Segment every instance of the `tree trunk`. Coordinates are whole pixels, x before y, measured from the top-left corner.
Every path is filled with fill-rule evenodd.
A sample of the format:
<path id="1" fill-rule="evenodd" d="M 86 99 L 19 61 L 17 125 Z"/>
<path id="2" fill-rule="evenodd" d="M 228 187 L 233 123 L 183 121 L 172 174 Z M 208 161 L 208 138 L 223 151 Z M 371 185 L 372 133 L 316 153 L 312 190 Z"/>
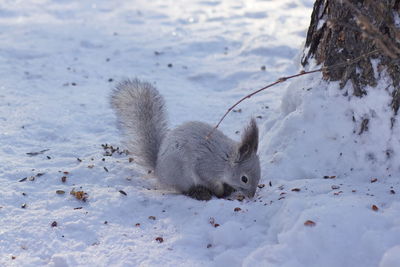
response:
<path id="1" fill-rule="evenodd" d="M 400 19 L 399 12 L 400 0 L 316 0 L 313 11 L 310 25 L 307 35 L 305 52 L 302 59 L 302 66 L 310 64 L 310 59 L 315 59 L 316 63 L 328 68 L 323 73 L 324 80 L 333 81 L 340 81 L 340 89 L 344 88 L 347 82 L 351 81 L 353 92 L 344 91 L 343 95 L 353 95 L 361 98 L 368 93 L 368 87 L 375 87 L 382 71 L 386 70 L 392 81 L 390 92 L 392 97 L 391 106 L 393 112 L 392 127 L 400 105 L 400 73 L 399 56 L 396 52 L 399 46 L 396 41 L 400 36 L 395 19 Z M 352 60 L 361 56 L 362 59 L 354 63 L 331 68 L 329 67 L 341 63 Z M 368 121 L 363 121 L 360 133 L 368 128 Z M 378 49 L 378 52 L 371 54 L 370 52 Z M 373 62 L 379 63 L 374 66 Z"/>

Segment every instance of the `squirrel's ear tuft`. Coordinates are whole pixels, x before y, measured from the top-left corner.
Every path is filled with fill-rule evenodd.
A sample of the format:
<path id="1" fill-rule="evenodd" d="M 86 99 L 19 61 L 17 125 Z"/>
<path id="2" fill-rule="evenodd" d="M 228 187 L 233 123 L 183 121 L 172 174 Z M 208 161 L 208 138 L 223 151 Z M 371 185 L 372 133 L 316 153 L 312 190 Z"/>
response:
<path id="1" fill-rule="evenodd" d="M 259 136 L 258 131 L 258 127 L 254 119 L 252 118 L 249 124 L 245 129 L 243 135 L 242 134 L 242 139 L 239 145 L 238 154 L 238 160 L 241 161 L 246 159 L 252 155 L 252 154 L 257 152 L 258 146 L 258 142 Z"/>

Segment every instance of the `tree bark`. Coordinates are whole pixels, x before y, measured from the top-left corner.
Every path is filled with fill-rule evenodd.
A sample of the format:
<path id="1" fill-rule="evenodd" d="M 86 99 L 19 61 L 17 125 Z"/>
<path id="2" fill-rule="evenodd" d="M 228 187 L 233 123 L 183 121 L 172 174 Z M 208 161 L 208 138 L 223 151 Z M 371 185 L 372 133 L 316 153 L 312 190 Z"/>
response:
<path id="1" fill-rule="evenodd" d="M 315 59 L 316 63 L 327 67 L 323 74 L 324 79 L 331 81 L 340 81 L 340 89 L 344 88 L 347 82 L 351 82 L 353 90 L 343 92 L 344 95 L 353 95 L 359 97 L 368 94 L 368 86 L 376 87 L 382 71 L 386 70 L 392 81 L 390 92 L 392 99 L 391 107 L 394 113 L 393 119 L 397 115 L 400 105 L 400 63 L 398 51 L 399 47 L 396 38 L 400 41 L 400 34 L 397 27 L 400 23 L 400 0 L 316 0 L 313 11 L 310 26 L 308 30 L 304 53 L 302 59 L 302 66 L 309 65 L 311 59 Z M 355 59 L 379 48 L 376 53 L 366 56 L 357 62 L 332 68 L 328 67 Z M 367 24 L 363 23 L 363 17 L 368 19 Z M 368 129 L 367 121 L 363 128 Z M 372 62 L 378 62 L 375 67 Z"/>

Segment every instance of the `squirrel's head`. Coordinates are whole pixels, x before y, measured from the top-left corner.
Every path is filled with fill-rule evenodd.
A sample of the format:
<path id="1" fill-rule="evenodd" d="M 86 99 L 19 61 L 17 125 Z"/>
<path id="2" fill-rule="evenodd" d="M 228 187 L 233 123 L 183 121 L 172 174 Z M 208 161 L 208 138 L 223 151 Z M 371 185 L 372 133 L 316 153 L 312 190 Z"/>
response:
<path id="1" fill-rule="evenodd" d="M 256 123 L 253 118 L 245 129 L 242 136 L 241 140 L 237 147 L 232 158 L 231 166 L 233 167 L 230 175 L 232 179 L 229 183 L 233 188 L 244 193 L 247 197 L 252 198 L 254 195 L 257 188 L 260 177 L 260 165 L 259 158 L 257 154 L 258 144 L 258 128 Z"/>

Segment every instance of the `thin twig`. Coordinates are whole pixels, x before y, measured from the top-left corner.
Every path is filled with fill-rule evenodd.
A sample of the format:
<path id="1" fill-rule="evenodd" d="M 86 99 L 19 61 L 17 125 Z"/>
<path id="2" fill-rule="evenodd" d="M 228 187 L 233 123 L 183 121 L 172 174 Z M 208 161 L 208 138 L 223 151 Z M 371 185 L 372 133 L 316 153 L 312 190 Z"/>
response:
<path id="1" fill-rule="evenodd" d="M 291 76 L 283 77 L 280 78 L 276 81 L 270 84 L 251 93 L 243 97 L 233 105 L 229 108 L 219 121 L 215 127 L 214 127 L 212 133 L 211 131 L 207 137 L 208 139 L 216 128 L 217 129 L 221 123 L 225 118 L 232 110 L 234 108 L 246 99 L 247 99 L 260 92 L 267 89 L 268 88 L 280 83 L 284 82 L 289 79 L 290 79 L 304 75 L 321 71 L 325 68 L 321 68 L 319 69 L 307 72 L 303 71 L 297 74 Z"/>
<path id="2" fill-rule="evenodd" d="M 247 95 L 243 97 L 230 107 L 221 118 L 217 124 L 216 124 L 212 130 L 206 137 L 206 139 L 209 139 L 213 133 L 219 126 L 228 114 L 238 105 L 245 100 L 250 98 L 254 95 L 259 93 L 277 84 L 282 83 L 290 79 L 301 76 L 318 72 L 324 71 L 328 71 L 335 68 L 346 65 L 350 65 L 362 59 L 380 51 L 380 49 L 376 49 L 376 50 L 371 51 L 360 56 L 352 60 L 348 60 L 345 62 L 340 63 L 330 66 L 325 66 L 315 70 L 310 71 L 306 71 L 302 70 L 300 73 L 293 75 L 279 78 L 278 80 Z"/>

